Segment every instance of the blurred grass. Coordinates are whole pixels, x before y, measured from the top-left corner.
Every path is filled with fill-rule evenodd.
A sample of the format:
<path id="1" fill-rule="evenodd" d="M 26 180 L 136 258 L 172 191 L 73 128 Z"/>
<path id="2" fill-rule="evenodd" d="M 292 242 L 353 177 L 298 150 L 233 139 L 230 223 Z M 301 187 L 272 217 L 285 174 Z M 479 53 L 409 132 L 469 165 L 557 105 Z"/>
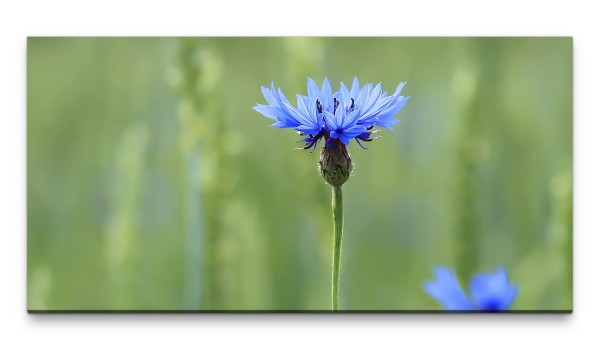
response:
<path id="1" fill-rule="evenodd" d="M 570 309 L 572 305 L 572 39 L 566 38 L 232 38 L 166 39 L 142 38 L 29 38 L 28 49 L 28 309 L 94 309 L 327 309 L 329 305 L 331 230 L 330 191 L 317 174 L 318 154 L 294 151 L 298 137 L 293 131 L 270 128 L 270 121 L 250 108 L 263 100 L 259 86 L 276 82 L 293 101 L 295 93 L 305 93 L 305 77 L 350 83 L 355 74 L 363 82 L 382 82 L 389 92 L 401 81 L 408 81 L 403 94 L 413 97 L 397 117 L 401 120 L 394 131 L 383 131 L 384 138 L 370 143 L 368 151 L 350 145 L 356 169 L 345 189 L 345 231 L 342 257 L 341 306 L 348 309 L 438 309 L 439 305 L 422 291 L 422 281 L 432 278 L 431 268 L 438 264 L 455 267 L 464 284 L 472 273 L 505 266 L 521 290 L 514 309 Z"/>

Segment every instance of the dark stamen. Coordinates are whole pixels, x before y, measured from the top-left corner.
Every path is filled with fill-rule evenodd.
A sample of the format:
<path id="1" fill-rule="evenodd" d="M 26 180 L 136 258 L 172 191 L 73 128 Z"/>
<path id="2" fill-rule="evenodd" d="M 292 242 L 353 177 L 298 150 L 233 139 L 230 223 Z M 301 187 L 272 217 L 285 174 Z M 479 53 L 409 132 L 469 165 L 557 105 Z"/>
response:
<path id="1" fill-rule="evenodd" d="M 360 147 L 366 150 L 367 149 L 369 149 L 365 147 L 360 143 L 362 142 L 358 140 L 360 139 L 355 138 L 356 141 Z M 370 139 L 367 141 L 371 141 Z"/>
<path id="2" fill-rule="evenodd" d="M 308 137 L 305 138 L 297 142 L 302 142 L 302 141 L 306 142 L 304 147 L 296 148 L 298 150 L 303 150 L 312 149 L 311 153 L 316 149 L 318 144 L 319 144 L 321 139 L 324 135 L 323 133 L 320 133 L 315 136 L 309 134 Z"/>
<path id="3" fill-rule="evenodd" d="M 322 113 L 323 112 L 322 107 L 322 106 L 319 100 L 317 98 L 316 102 L 316 106 L 319 113 Z"/>
<path id="4" fill-rule="evenodd" d="M 354 100 L 355 99 L 351 98 L 351 104 L 350 109 L 351 111 L 354 110 Z"/>
<path id="5" fill-rule="evenodd" d="M 334 97 L 334 115 L 337 108 L 339 106 L 339 102 L 336 97 L 335 99 Z"/>

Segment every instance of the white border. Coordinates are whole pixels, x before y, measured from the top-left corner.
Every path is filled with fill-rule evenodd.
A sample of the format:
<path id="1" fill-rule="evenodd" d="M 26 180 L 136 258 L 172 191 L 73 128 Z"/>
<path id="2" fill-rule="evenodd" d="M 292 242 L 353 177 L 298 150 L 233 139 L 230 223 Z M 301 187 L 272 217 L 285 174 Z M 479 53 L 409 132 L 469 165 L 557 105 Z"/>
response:
<path id="1" fill-rule="evenodd" d="M 0 7 L 0 87 L 2 122 L 0 128 L 1 195 L 0 244 L 0 301 L 0 345 L 105 346 L 110 344 L 157 346 L 189 344 L 204 345 L 240 344 L 283 345 L 327 344 L 396 345 L 416 346 L 427 345 L 567 345 L 578 341 L 585 345 L 595 345 L 599 341 L 595 316 L 600 306 L 599 265 L 600 243 L 599 212 L 600 148 L 598 87 L 600 60 L 598 33 L 598 12 L 593 5 L 579 5 L 579 1 L 505 1 L 493 3 L 482 1 L 438 1 L 386 2 L 378 0 L 358 1 L 222 1 L 171 1 L 167 2 L 107 0 L 92 2 L 60 1 L 4 1 Z M 575 67 L 574 102 L 575 160 L 574 315 L 512 315 L 490 316 L 447 315 L 204 315 L 28 315 L 25 310 L 26 188 L 26 108 L 26 36 L 260 36 L 265 35 L 326 36 L 574 36 Z"/>

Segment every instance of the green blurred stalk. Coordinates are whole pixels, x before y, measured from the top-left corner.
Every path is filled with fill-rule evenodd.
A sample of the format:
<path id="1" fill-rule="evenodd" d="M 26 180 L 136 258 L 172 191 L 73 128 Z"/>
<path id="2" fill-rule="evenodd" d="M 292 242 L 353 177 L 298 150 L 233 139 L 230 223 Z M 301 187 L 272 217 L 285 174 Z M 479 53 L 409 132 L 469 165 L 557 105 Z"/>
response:
<path id="1" fill-rule="evenodd" d="M 471 77 L 462 77 L 470 88 L 463 88 L 469 91 L 457 91 L 460 95 L 458 102 L 462 103 L 463 112 L 461 122 L 463 133 L 459 135 L 458 182 L 456 212 L 457 220 L 455 232 L 458 237 L 457 273 L 464 283 L 468 283 L 469 278 L 478 270 L 480 259 L 480 239 L 479 226 L 477 218 L 478 214 L 478 182 L 477 169 L 480 164 L 481 156 L 481 136 L 486 133 L 482 126 L 480 115 L 486 110 L 480 100 L 485 97 L 482 93 L 482 88 L 477 88 L 482 79 L 480 70 L 482 65 L 477 61 L 486 61 L 487 56 L 486 52 L 485 41 L 467 41 L 466 46 L 468 52 L 475 51 L 474 57 L 466 57 L 467 61 L 471 61 L 469 65 L 461 70 L 464 76 Z"/>
<path id="2" fill-rule="evenodd" d="M 227 281 L 228 258 L 220 252 L 224 247 L 225 230 L 222 215 L 227 199 L 226 192 L 228 170 L 224 167 L 228 160 L 226 145 L 228 133 L 223 109 L 222 78 L 222 61 L 209 39 L 199 39 L 184 38 L 179 40 L 178 61 L 179 76 L 177 85 L 182 99 L 180 117 L 182 132 L 183 155 L 186 165 L 185 173 L 188 192 L 186 212 L 186 291 L 188 299 L 186 305 L 192 306 L 185 308 L 220 309 L 227 309 L 226 298 L 232 291 Z M 201 301 L 198 307 L 197 298 Z"/>
<path id="3" fill-rule="evenodd" d="M 479 251 L 476 215 L 475 209 L 476 199 L 476 188 L 475 165 L 469 155 L 464 153 L 469 151 L 468 145 L 463 143 L 462 153 L 460 159 L 459 189 L 458 204 L 458 214 L 457 232 L 459 241 L 458 252 L 458 274 L 465 282 L 476 271 L 479 260 Z M 472 133 L 471 127 L 468 127 L 467 133 Z"/>
<path id="4" fill-rule="evenodd" d="M 195 96 L 195 85 L 199 72 L 193 61 L 194 53 L 194 46 L 190 40 L 181 40 L 179 44 L 178 59 L 178 67 L 181 73 L 181 80 L 178 86 L 182 100 L 179 112 L 179 118 L 181 126 L 181 148 L 184 166 L 183 177 L 185 196 L 184 204 L 185 254 L 184 300 L 183 309 L 201 309 L 200 300 L 202 294 L 202 235 L 202 228 L 200 222 L 201 211 L 200 204 L 199 171 L 198 165 L 200 153 L 199 145 L 196 134 L 195 118 L 198 105 Z"/>
<path id="5" fill-rule="evenodd" d="M 186 189 L 185 190 L 185 227 L 186 253 L 185 267 L 186 276 L 185 278 L 184 309 L 200 309 L 200 300 L 202 292 L 201 270 L 202 258 L 202 232 L 200 220 L 201 203 L 198 171 L 199 153 L 197 146 L 184 149 L 185 163 L 184 181 Z"/>
<path id="6" fill-rule="evenodd" d="M 137 309 L 139 301 L 139 239 L 137 233 L 136 207 L 140 193 L 140 180 L 144 166 L 144 153 L 148 144 L 149 130 L 144 124 L 137 124 L 127 129 L 118 148 L 117 157 L 111 190 L 115 200 L 111 219 L 109 223 L 106 244 L 106 255 L 109 272 L 109 279 L 111 286 L 114 290 L 113 296 L 115 305 L 110 309 Z"/>
<path id="7" fill-rule="evenodd" d="M 342 190 L 340 186 L 333 186 L 332 193 L 332 199 L 333 221 L 334 225 L 333 250 L 332 289 L 332 311 L 338 311 L 339 307 L 339 294 L 340 272 L 340 262 L 342 241 L 343 229 L 343 201 Z"/>

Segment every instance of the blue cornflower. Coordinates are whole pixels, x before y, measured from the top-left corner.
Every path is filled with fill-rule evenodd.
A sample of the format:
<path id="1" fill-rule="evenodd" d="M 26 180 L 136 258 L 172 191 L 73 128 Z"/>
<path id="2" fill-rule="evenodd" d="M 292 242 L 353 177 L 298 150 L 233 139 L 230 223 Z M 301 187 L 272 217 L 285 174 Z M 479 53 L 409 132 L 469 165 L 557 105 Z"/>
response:
<path id="1" fill-rule="evenodd" d="M 425 281 L 424 288 L 427 293 L 443 305 L 446 310 L 474 310 L 495 311 L 508 310 L 518 293 L 518 288 L 509 282 L 507 272 L 502 268 L 498 268 L 493 274 L 478 273 L 472 279 L 470 285 L 470 293 L 471 297 L 467 297 L 463 291 L 454 273 L 449 269 L 442 267 L 436 267 L 434 270 L 436 281 Z"/>
<path id="2" fill-rule="evenodd" d="M 281 90 L 275 90 L 273 83 L 270 89 L 262 86 L 262 91 L 268 105 L 256 105 L 254 109 L 275 122 L 272 126 L 282 128 L 292 128 L 300 133 L 304 138 L 305 145 L 303 149 L 315 148 L 321 139 L 325 139 L 327 144 L 331 146 L 338 142 L 348 146 L 352 139 L 356 140 L 359 145 L 364 148 L 361 142 L 374 140 L 370 135 L 380 130 L 372 130 L 375 126 L 391 129 L 398 120 L 393 117 L 406 103 L 411 98 L 399 95 L 405 83 L 400 84 L 393 95 L 388 96 L 386 92 L 382 92 L 381 82 L 374 89 L 372 84 L 368 84 L 361 88 L 356 76 L 350 90 L 342 83 L 339 92 L 333 93 L 327 77 L 320 88 L 312 79 L 308 78 L 307 87 L 308 95 L 297 95 L 297 107 L 292 106 Z"/>

